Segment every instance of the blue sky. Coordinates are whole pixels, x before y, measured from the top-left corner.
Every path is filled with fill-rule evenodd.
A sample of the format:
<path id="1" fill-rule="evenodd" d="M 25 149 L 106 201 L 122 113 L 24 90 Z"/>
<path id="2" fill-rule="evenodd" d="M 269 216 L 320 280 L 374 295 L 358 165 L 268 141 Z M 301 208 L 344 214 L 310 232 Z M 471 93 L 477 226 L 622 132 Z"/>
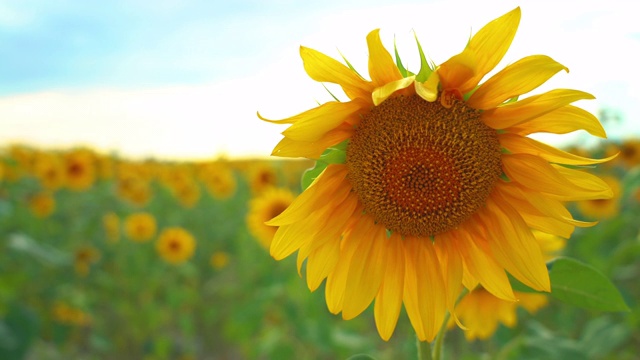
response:
<path id="1" fill-rule="evenodd" d="M 606 126 L 612 139 L 638 133 L 639 95 L 640 27 L 628 1 L 583 1 L 579 2 L 545 1 L 532 2 L 502 1 L 417 1 L 347 0 L 303 1 L 283 0 L 261 1 L 176 0 L 166 1 L 58 1 L 12 0 L 0 2 L 0 43 L 3 55 L 0 61 L 0 144 L 18 141 L 45 147 L 92 146 L 105 151 L 115 150 L 125 155 L 188 158 L 212 157 L 221 154 L 236 156 L 268 155 L 285 128 L 259 122 L 256 111 L 273 118 L 286 117 L 330 99 L 320 84 L 306 78 L 297 49 L 303 44 L 339 58 L 339 49 L 362 73 L 366 73 L 366 33 L 378 27 L 388 49 L 395 39 L 409 66 L 418 64 L 412 31 L 418 35 L 427 54 L 438 64 L 461 50 L 468 36 L 493 19 L 521 4 L 523 14 L 520 29 L 501 67 L 529 54 L 546 53 L 570 68 L 570 74 L 558 74 L 548 86 L 575 88 L 593 93 L 598 100 L 577 104 L 593 112 L 603 108 L 615 109 L 627 122 Z"/>

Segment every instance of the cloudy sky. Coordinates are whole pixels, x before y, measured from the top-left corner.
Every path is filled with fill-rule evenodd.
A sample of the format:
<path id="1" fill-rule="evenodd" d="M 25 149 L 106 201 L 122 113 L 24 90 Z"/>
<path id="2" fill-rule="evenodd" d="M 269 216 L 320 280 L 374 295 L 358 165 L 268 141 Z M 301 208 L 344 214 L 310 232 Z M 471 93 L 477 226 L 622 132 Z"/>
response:
<path id="1" fill-rule="evenodd" d="M 195 158 L 268 155 L 285 128 L 259 122 L 256 111 L 270 118 L 284 118 L 331 99 L 322 86 L 307 78 L 299 58 L 298 47 L 303 44 L 339 58 L 341 51 L 361 73 L 366 73 L 366 33 L 380 27 L 383 42 L 391 49 L 395 38 L 402 57 L 414 71 L 419 63 L 413 35 L 415 31 L 427 55 L 438 64 L 462 50 L 469 36 L 491 20 L 520 5 L 523 17 L 513 45 L 500 67 L 530 54 L 547 54 L 570 68 L 570 74 L 560 73 L 538 91 L 554 88 L 573 88 L 593 93 L 597 99 L 576 104 L 596 113 L 604 108 L 621 120 L 604 124 L 611 138 L 616 139 L 640 133 L 640 82 L 640 30 L 631 1 L 485 1 L 331 0 L 315 1 L 271 0 L 170 0 L 140 1 L 128 0 L 90 1 L 5 0 L 0 3 L 0 145 L 18 142 L 50 148 L 84 145 L 133 157 Z M 581 141 L 583 134 L 576 134 L 567 141 Z"/>

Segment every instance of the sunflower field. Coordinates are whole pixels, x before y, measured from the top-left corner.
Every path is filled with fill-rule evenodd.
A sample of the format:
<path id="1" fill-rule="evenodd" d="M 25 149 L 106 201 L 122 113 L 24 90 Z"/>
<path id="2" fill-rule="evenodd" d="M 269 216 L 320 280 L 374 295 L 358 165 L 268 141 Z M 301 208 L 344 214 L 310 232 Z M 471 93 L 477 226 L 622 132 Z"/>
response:
<path id="1" fill-rule="evenodd" d="M 296 260 L 273 261 L 267 247 L 276 229 L 263 223 L 278 214 L 301 192 L 300 176 L 314 164 L 307 161 L 242 160 L 218 159 L 196 162 L 166 162 L 158 160 L 131 160 L 87 149 L 51 150 L 15 145 L 3 149 L 0 165 L 0 359 L 348 359 L 401 359 L 417 357 L 416 337 L 406 316 L 401 316 L 395 333 L 389 341 L 379 339 L 370 313 L 347 322 L 327 311 L 322 287 L 311 293 L 296 271 Z M 640 336 L 640 261 L 640 140 L 631 140 L 590 149 L 573 148 L 572 152 L 596 156 L 619 152 L 616 159 L 595 169 L 615 191 L 614 199 L 572 203 L 569 207 L 577 219 L 601 219 L 595 227 L 577 229 L 570 240 L 539 239 L 553 256 L 567 256 L 593 266 L 595 273 L 607 278 L 619 289 L 622 300 L 595 293 L 579 296 L 603 300 L 600 309 L 546 295 L 516 304 L 472 292 L 459 305 L 458 317 L 475 331 L 451 327 L 445 340 L 446 359 L 638 359 Z"/>

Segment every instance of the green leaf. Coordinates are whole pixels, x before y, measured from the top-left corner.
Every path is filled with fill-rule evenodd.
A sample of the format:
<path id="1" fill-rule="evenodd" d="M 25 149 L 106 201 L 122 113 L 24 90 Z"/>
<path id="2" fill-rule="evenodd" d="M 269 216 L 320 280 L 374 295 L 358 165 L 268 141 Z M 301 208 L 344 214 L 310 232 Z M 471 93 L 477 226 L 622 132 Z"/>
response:
<path id="1" fill-rule="evenodd" d="M 372 356 L 367 354 L 355 354 L 357 355 L 353 355 L 347 358 L 347 360 L 374 360 L 376 359 Z"/>
<path id="2" fill-rule="evenodd" d="M 433 71 L 429 65 L 429 64 L 426 59 L 425 55 L 421 46 L 419 42 L 416 34 L 414 32 L 414 34 L 418 48 L 421 61 L 421 66 L 420 70 L 416 76 L 415 80 L 419 82 L 425 82 L 429 77 Z"/>
<path id="3" fill-rule="evenodd" d="M 551 282 L 551 296 L 566 303 L 587 309 L 605 311 L 628 311 L 630 310 L 618 290 L 608 278 L 595 268 L 571 258 L 561 257 L 552 262 L 549 274 Z"/>

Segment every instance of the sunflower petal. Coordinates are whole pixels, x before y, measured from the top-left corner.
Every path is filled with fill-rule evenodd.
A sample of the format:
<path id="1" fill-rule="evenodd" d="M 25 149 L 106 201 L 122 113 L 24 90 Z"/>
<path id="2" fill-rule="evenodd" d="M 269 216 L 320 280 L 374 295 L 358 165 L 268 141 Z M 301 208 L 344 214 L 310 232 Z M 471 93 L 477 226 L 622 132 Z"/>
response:
<path id="1" fill-rule="evenodd" d="M 594 176 L 587 173 L 552 165 L 538 156 L 527 154 L 510 154 L 502 156 L 503 168 L 507 176 L 521 185 L 532 190 L 554 195 L 559 199 L 563 199 L 569 201 L 605 198 L 608 194 L 612 194 L 606 183 Z M 566 178 L 569 175 L 571 179 Z"/>
<path id="2" fill-rule="evenodd" d="M 527 93 L 541 85 L 554 75 L 561 70 L 569 71 L 566 67 L 547 56 L 543 55 L 535 55 L 526 57 L 506 67 L 482 84 L 471 96 L 467 101 L 467 105 L 473 108 L 484 110 L 491 109 L 496 107 L 508 99 Z"/>
<path id="3" fill-rule="evenodd" d="M 348 275 L 352 260 L 359 246 L 362 241 L 370 241 L 364 236 L 369 232 L 371 224 L 361 215 L 352 231 L 344 236 L 341 243 L 340 258 L 334 269 L 327 278 L 325 289 L 325 297 L 330 313 L 337 314 L 342 311 L 345 299 L 345 293 L 348 283 Z"/>
<path id="4" fill-rule="evenodd" d="M 604 129 L 596 116 L 585 110 L 577 107 L 568 105 L 539 117 L 520 123 L 507 131 L 523 135 L 528 135 L 534 133 L 542 132 L 560 134 L 564 134 L 579 130 L 585 130 L 590 134 L 602 138 L 607 138 L 606 133 Z"/>
<path id="5" fill-rule="evenodd" d="M 521 16 L 520 8 L 518 7 L 513 10 L 490 22 L 477 32 L 471 39 L 463 52 L 451 58 L 441 65 L 438 71 L 444 89 L 457 89 L 464 94 L 474 89 L 483 77 L 499 63 L 509 48 L 517 30 Z"/>
<path id="6" fill-rule="evenodd" d="M 442 290 L 444 286 L 441 271 L 438 266 L 438 260 L 432 243 L 412 237 L 408 237 L 404 239 L 406 265 L 405 269 L 404 298 L 405 307 L 411 323 L 421 341 L 432 341 L 437 333 L 443 321 L 446 308 L 446 296 Z"/>
<path id="7" fill-rule="evenodd" d="M 326 277 L 333 271 L 340 257 L 340 238 L 333 238 L 319 246 L 310 254 L 307 261 L 306 272 L 307 283 L 310 291 L 315 291 Z"/>
<path id="8" fill-rule="evenodd" d="M 402 305 L 404 283 L 405 261 L 402 244 L 402 240 L 398 234 L 392 234 L 387 240 L 386 248 L 387 264 L 385 275 L 378 294 L 375 301 L 374 312 L 376 326 L 382 339 L 387 340 L 391 337 L 397 324 Z"/>
<path id="9" fill-rule="evenodd" d="M 323 204 L 327 198 L 332 198 L 339 189 L 346 187 L 350 189 L 352 185 L 346 180 L 347 170 L 346 165 L 336 164 L 330 164 L 310 185 L 307 189 L 300 194 L 281 214 L 264 223 L 270 226 L 280 226 L 290 224 L 304 219 Z"/>
<path id="10" fill-rule="evenodd" d="M 454 246 L 459 251 L 470 274 L 477 278 L 478 282 L 488 291 L 497 297 L 505 300 L 514 301 L 515 297 L 512 290 L 511 285 L 503 268 L 494 260 L 488 247 L 487 240 L 482 239 L 476 232 L 472 238 L 466 231 L 460 231 L 460 237 L 456 237 L 453 241 Z"/>
<path id="11" fill-rule="evenodd" d="M 616 157 L 616 155 L 602 159 L 592 159 L 583 157 L 569 153 L 527 137 L 506 133 L 498 135 L 501 146 L 513 153 L 522 153 L 536 155 L 550 162 L 569 165 L 588 165 L 601 163 L 609 161 Z"/>
<path id="12" fill-rule="evenodd" d="M 426 101 L 430 102 L 434 102 L 437 98 L 438 94 L 439 76 L 437 73 L 432 73 L 429 77 L 425 82 L 417 82 L 419 81 L 414 82 L 416 94 Z"/>
<path id="13" fill-rule="evenodd" d="M 329 102 L 296 116 L 298 119 L 290 127 L 283 131 L 283 135 L 293 140 L 298 141 L 312 142 L 321 139 L 323 135 L 345 122 L 347 118 L 353 116 L 366 105 L 361 102 L 355 100 L 348 102 Z"/>
<path id="14" fill-rule="evenodd" d="M 343 126 L 329 131 L 323 135 L 316 141 L 298 141 L 285 137 L 277 144 L 272 153 L 271 156 L 288 157 L 305 157 L 311 159 L 318 159 L 327 148 L 340 143 L 345 140 L 351 138 L 354 129 L 350 126 Z"/>
<path id="15" fill-rule="evenodd" d="M 412 84 L 413 84 L 416 76 L 411 76 L 404 78 L 384 84 L 380 87 L 376 88 L 372 94 L 372 100 L 374 105 L 377 106 L 383 102 L 397 91 L 408 88 Z"/>
<path id="16" fill-rule="evenodd" d="M 403 78 L 391 55 L 384 47 L 380 39 L 379 32 L 379 28 L 370 32 L 367 36 L 367 41 L 369 52 L 369 74 L 375 87 L 379 87 L 391 82 L 399 80 Z"/>
<path id="17" fill-rule="evenodd" d="M 347 280 L 348 285 L 345 291 L 345 297 L 342 314 L 343 319 L 348 320 L 357 316 L 369 306 L 379 291 L 385 274 L 387 257 L 385 253 L 387 249 L 387 242 L 386 229 L 372 223 L 372 230 L 359 245 L 356 251 L 358 255 L 352 259 Z"/>
<path id="18" fill-rule="evenodd" d="M 332 58 L 316 50 L 301 46 L 300 53 L 305 70 L 310 77 L 315 80 L 321 82 L 328 82 L 340 85 L 350 99 L 359 98 L 364 99 L 368 99 L 374 87 L 372 83 L 363 79 L 353 71 L 343 64 Z"/>
<path id="19" fill-rule="evenodd" d="M 485 111 L 482 115 L 482 119 L 485 124 L 495 129 L 506 129 L 510 127 L 526 121 L 543 115 L 576 101 L 584 99 L 594 99 L 594 96 L 588 93 L 580 91 L 567 89 L 555 89 L 539 95 L 532 96 L 522 100 Z"/>
<path id="20" fill-rule="evenodd" d="M 524 284 L 536 290 L 550 292 L 550 280 L 544 259 L 539 245 L 530 229 L 515 210 L 495 191 L 487 201 L 487 211 L 477 212 L 483 219 L 485 224 L 495 235 L 488 239 L 492 252 L 500 264 L 511 274 Z"/>

